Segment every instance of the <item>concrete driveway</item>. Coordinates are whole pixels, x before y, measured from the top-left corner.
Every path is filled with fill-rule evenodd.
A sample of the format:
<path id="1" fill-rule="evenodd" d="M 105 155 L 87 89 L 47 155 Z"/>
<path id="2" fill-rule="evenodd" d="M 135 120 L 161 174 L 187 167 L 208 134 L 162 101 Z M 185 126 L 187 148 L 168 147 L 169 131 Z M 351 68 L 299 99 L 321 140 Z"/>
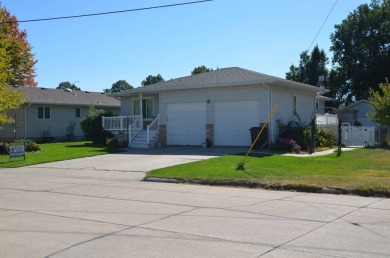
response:
<path id="1" fill-rule="evenodd" d="M 228 153 L 234 150 L 207 150 L 174 148 L 170 150 L 137 151 L 132 153 L 108 155 L 69 161 L 46 164 L 22 168 L 0 170 L 0 257 L 390 257 L 390 199 L 289 192 L 280 192 L 251 189 L 143 182 L 144 171 L 154 168 L 178 164 Z"/>

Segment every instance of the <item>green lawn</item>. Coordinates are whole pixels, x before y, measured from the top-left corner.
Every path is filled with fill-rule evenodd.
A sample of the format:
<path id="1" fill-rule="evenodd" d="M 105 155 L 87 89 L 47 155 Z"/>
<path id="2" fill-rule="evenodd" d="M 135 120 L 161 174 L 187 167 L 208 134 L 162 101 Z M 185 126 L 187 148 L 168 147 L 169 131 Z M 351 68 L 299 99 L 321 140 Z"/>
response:
<path id="1" fill-rule="evenodd" d="M 64 143 L 58 143 L 40 144 L 42 151 L 31 153 L 26 153 L 26 160 L 23 160 L 23 157 L 13 158 L 9 162 L 9 156 L 0 156 L 0 168 L 20 167 L 23 166 L 38 164 L 56 161 L 66 160 L 85 157 L 94 156 L 108 153 L 107 147 L 103 146 L 98 146 L 94 145 L 89 142 L 68 142 Z"/>
<path id="2" fill-rule="evenodd" d="M 341 157 L 336 157 L 336 154 L 324 156 L 303 158 L 297 157 L 290 157 L 278 155 L 261 155 L 248 157 L 245 171 L 236 170 L 237 165 L 242 159 L 243 155 L 229 155 L 152 171 L 147 174 L 148 177 L 156 177 L 175 178 L 182 179 L 187 182 L 192 182 L 227 185 L 259 186 L 267 188 L 282 189 L 312 190 L 324 188 L 323 187 L 341 189 L 347 192 L 355 192 L 363 194 L 371 191 L 390 193 L 390 149 L 358 149 L 342 153 Z"/>

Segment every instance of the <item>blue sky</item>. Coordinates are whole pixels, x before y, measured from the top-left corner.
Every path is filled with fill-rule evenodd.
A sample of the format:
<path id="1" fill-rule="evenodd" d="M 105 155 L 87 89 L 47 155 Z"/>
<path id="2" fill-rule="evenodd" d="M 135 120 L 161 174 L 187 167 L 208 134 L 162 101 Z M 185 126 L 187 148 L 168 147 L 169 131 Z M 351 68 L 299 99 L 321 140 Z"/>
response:
<path id="1" fill-rule="evenodd" d="M 165 80 L 189 75 L 193 68 L 202 65 L 213 68 L 240 67 L 283 78 L 292 63 L 298 64 L 300 53 L 309 47 L 336 0 L 215 0 L 211 2 L 183 6 L 92 17 L 41 22 L 20 23 L 19 28 L 27 31 L 29 43 L 33 46 L 33 52 L 38 61 L 36 67 L 38 87 L 56 88 L 61 81 L 73 82 L 83 90 L 98 91 L 108 88 L 118 80 L 123 79 L 136 87 L 149 75 L 161 74 Z M 130 9 L 187 2 L 192 0 L 145 0 L 141 1 L 121 0 L 55 0 L 2 0 L 1 4 L 20 20 L 84 14 Z M 371 1 L 355 0 L 339 0 L 314 43 L 325 50 L 331 59 L 332 54 L 329 50 L 331 43 L 329 37 L 334 30 L 334 25 L 338 24 L 359 5 Z"/>

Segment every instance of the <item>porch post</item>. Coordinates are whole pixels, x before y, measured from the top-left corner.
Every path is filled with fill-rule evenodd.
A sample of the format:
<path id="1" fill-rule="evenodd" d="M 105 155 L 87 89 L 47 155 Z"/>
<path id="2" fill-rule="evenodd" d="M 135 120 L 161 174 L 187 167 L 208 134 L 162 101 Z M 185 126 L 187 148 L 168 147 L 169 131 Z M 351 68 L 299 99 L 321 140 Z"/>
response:
<path id="1" fill-rule="evenodd" d="M 142 97 L 142 93 L 140 93 L 139 96 L 140 101 L 139 102 L 140 108 L 139 106 L 140 112 L 140 129 L 143 130 L 143 112 Z"/>

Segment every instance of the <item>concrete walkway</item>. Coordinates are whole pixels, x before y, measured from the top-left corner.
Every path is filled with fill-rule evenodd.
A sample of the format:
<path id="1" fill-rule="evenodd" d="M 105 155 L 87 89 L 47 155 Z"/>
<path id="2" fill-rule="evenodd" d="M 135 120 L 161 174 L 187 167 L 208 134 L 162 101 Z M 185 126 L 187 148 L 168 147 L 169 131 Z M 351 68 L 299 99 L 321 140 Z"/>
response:
<path id="1" fill-rule="evenodd" d="M 157 154 L 146 153 L 118 154 L 11 169 L 0 169 L 0 257 L 390 257 L 390 199 L 289 192 L 281 192 L 250 189 L 142 182 L 144 171 L 150 168 L 212 157 L 219 153 L 195 153 L 200 150 L 188 150 L 187 155 L 173 154 L 176 150 L 167 151 L 158 161 Z"/>
<path id="2" fill-rule="evenodd" d="M 294 153 L 281 154 L 284 156 L 303 157 L 312 157 L 328 155 L 333 153 L 337 152 L 337 149 L 329 149 L 329 150 L 317 152 L 315 152 L 311 154 L 306 153 L 304 154 L 292 154 Z M 350 151 L 355 149 L 357 148 L 353 148 L 345 147 L 340 149 L 343 151 L 341 152 Z"/>

